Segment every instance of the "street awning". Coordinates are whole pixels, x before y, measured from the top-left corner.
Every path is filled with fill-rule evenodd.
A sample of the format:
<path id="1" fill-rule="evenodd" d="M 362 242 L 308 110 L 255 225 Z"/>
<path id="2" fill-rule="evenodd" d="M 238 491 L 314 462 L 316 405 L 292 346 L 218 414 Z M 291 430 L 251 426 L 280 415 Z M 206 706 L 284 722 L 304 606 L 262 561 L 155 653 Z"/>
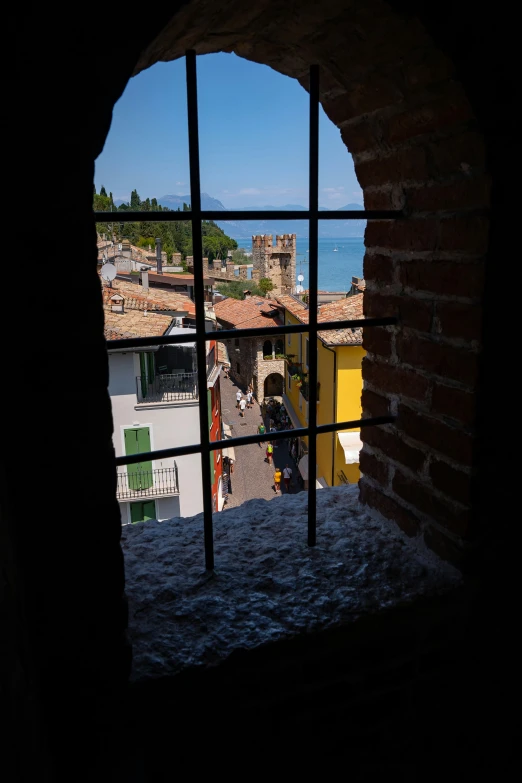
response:
<path id="1" fill-rule="evenodd" d="M 300 459 L 299 463 L 298 468 L 303 480 L 308 481 L 309 477 L 309 461 L 308 454 L 306 454 Z M 316 477 L 316 488 L 320 489 L 328 487 L 328 485 L 324 477 Z"/>
<path id="2" fill-rule="evenodd" d="M 222 448 L 222 453 L 223 457 L 227 457 L 231 460 L 235 462 L 235 452 L 233 447 Z M 223 439 L 227 440 L 228 439 L 232 438 L 232 433 L 231 428 L 228 424 L 222 423 L 223 433 Z"/>
<path id="3" fill-rule="evenodd" d="M 207 377 L 207 389 L 213 388 L 216 382 L 220 375 L 221 369 L 221 364 L 216 363 Z"/>
<path id="4" fill-rule="evenodd" d="M 345 459 L 345 464 L 359 464 L 359 454 L 363 445 L 360 436 L 360 431 L 355 432 L 338 432 L 338 440 L 344 451 Z"/>

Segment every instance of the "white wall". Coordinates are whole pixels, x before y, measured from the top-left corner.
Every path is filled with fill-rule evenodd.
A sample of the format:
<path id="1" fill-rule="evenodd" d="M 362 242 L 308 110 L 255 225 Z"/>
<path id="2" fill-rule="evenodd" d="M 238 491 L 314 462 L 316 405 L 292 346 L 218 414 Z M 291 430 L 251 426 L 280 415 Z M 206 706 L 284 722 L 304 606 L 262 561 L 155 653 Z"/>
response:
<path id="1" fill-rule="evenodd" d="M 179 496 L 172 496 L 174 497 L 160 498 L 155 498 L 157 520 L 162 521 L 181 516 L 180 509 L 180 500 Z M 119 503 L 122 523 L 124 525 L 131 524 L 130 503 L 126 502 Z"/>
<path id="2" fill-rule="evenodd" d="M 151 450 L 157 450 L 200 443 L 199 430 L 199 401 L 184 401 L 173 403 L 151 403 L 138 405 L 136 394 L 136 378 L 140 373 L 138 354 L 130 353 L 109 355 L 109 392 L 111 397 L 114 427 L 113 439 L 116 456 L 125 455 L 124 438 L 124 429 L 131 427 L 150 427 Z M 168 512 L 164 518 L 169 518 L 174 515 L 192 516 L 203 511 L 203 502 L 201 472 L 201 458 L 199 454 L 177 457 L 175 461 L 178 467 L 179 487 L 180 491 L 179 510 L 173 513 Z M 153 460 L 153 469 L 173 467 L 174 459 Z M 160 499 L 155 502 L 163 507 L 166 499 Z"/>

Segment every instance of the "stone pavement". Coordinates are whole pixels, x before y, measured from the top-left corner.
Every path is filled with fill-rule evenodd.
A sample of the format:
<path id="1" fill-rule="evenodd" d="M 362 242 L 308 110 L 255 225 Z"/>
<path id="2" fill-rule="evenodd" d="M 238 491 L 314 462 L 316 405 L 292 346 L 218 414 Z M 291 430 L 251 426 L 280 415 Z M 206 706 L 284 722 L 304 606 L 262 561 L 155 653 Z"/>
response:
<path id="1" fill-rule="evenodd" d="M 235 457 L 234 472 L 231 476 L 228 501 L 224 506 L 224 510 L 237 507 L 247 500 L 257 498 L 269 500 L 276 497 L 273 487 L 273 476 L 276 465 L 282 470 L 287 463 L 291 467 L 293 484 L 289 490 L 292 494 L 303 490 L 297 480 L 298 470 L 288 451 L 288 441 L 278 441 L 277 448 L 274 443 L 274 464 L 270 465 L 265 461 L 266 443 L 235 447 Z M 222 373 L 221 380 L 222 421 L 231 427 L 231 436 L 236 437 L 257 434 L 257 429 L 262 420 L 261 408 L 256 400 L 251 410 L 245 410 L 245 417 L 241 418 L 236 407 L 236 394 L 239 389 L 244 394 L 245 390 L 232 379 L 227 379 Z M 281 486 L 282 494 L 286 494 L 283 480 Z"/>

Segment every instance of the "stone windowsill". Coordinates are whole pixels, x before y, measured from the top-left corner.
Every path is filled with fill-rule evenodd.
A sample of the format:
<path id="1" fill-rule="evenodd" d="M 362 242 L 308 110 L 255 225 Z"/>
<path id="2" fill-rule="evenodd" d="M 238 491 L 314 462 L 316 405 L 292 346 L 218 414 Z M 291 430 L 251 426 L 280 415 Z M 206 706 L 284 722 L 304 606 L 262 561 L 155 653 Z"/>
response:
<path id="1" fill-rule="evenodd" d="M 189 667 L 214 665 L 226 659 L 234 650 L 256 648 L 268 642 L 290 639 L 305 632 L 320 631 L 346 625 L 361 617 L 410 602 L 419 597 L 434 595 L 454 588 L 462 581 L 459 572 L 426 548 L 420 541 L 409 539 L 393 523 L 372 519 L 358 503 L 358 488 L 354 486 L 323 489 L 318 495 L 317 546 L 309 549 L 306 542 L 307 492 L 277 497 L 270 501 L 252 499 L 241 507 L 214 514 L 215 570 L 211 575 L 204 570 L 202 514 L 189 519 L 172 519 L 161 523 L 154 521 L 123 528 L 122 541 L 126 566 L 126 590 L 129 601 L 129 629 L 133 644 L 133 681 L 175 674 Z"/>

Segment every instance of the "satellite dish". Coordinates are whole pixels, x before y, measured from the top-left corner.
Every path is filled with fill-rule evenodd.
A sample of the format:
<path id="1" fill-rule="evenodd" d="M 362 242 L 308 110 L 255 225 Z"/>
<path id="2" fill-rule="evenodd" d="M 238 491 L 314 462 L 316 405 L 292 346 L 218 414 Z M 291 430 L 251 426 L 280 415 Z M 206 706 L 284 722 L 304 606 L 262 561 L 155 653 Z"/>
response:
<path id="1" fill-rule="evenodd" d="M 296 288 L 296 293 L 298 293 L 298 294 L 303 292 L 303 286 L 299 285 L 297 285 Z"/>
<path id="2" fill-rule="evenodd" d="M 299 274 L 297 278 L 299 282 L 303 282 L 304 280 L 304 275 L 300 274 Z"/>
<path id="3" fill-rule="evenodd" d="M 100 274 L 103 279 L 109 282 L 115 279 L 117 272 L 116 267 L 111 263 L 106 263 L 102 266 Z"/>

